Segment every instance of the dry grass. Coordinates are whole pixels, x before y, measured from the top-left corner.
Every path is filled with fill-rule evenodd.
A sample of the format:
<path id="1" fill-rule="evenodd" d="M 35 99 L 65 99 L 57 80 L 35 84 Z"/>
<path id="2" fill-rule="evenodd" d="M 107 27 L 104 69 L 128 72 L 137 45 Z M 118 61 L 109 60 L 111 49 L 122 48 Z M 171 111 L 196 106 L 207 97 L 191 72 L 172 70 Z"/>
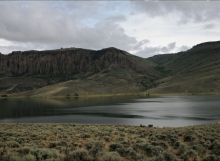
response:
<path id="1" fill-rule="evenodd" d="M 0 124 L 0 160 L 9 161 L 42 161 L 46 160 L 55 161 L 105 161 L 139 161 L 143 160 L 158 161 L 185 161 L 183 160 L 190 161 L 220 161 L 220 123 L 177 128 L 161 128 L 118 125 L 87 125 L 65 124 L 27 124 L 29 123 L 15 124 L 8 123 L 6 124 Z"/>

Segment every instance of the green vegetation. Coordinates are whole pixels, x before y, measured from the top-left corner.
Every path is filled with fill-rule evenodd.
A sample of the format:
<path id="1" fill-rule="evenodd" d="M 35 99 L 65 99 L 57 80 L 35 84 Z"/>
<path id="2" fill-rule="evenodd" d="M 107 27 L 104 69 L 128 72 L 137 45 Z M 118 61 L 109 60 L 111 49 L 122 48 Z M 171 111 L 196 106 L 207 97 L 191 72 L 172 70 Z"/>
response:
<path id="1" fill-rule="evenodd" d="M 220 161 L 220 123 L 185 127 L 179 128 L 170 128 L 166 127 L 162 128 L 149 127 L 144 125 L 138 126 L 112 125 L 86 125 L 64 124 L 11 124 L 0 124 L 0 160 L 9 161 L 93 161 L 166 161 L 176 161 L 180 160 L 187 161 Z"/>
<path id="2" fill-rule="evenodd" d="M 193 94 L 200 95 L 204 93 L 215 93 L 220 91 L 220 81 L 219 76 L 220 76 L 219 72 L 220 66 L 220 42 L 209 42 L 200 44 L 195 46 L 187 51 L 174 54 L 166 54 L 156 55 L 150 58 L 146 59 L 155 63 L 154 69 L 161 74 L 162 78 L 153 82 L 158 85 L 153 88 L 148 88 L 148 92 L 153 93 L 189 93 Z"/>

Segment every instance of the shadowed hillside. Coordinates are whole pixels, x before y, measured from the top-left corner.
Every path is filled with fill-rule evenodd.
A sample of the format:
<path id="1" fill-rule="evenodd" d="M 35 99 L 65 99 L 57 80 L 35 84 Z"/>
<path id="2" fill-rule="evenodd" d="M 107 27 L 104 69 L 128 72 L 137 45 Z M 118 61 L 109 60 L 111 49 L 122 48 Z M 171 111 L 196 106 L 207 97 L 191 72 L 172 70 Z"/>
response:
<path id="1" fill-rule="evenodd" d="M 160 74 L 153 67 L 154 63 L 145 59 L 132 55 L 126 52 L 112 47 L 96 51 L 92 50 L 73 48 L 55 50 L 41 51 L 31 51 L 19 52 L 21 51 L 13 52 L 8 55 L 0 55 L 0 94 L 9 94 L 30 91 L 22 94 L 35 95 L 74 95 L 75 93 L 84 94 L 124 93 L 139 92 L 151 87 L 154 80 L 160 79 Z M 39 89 L 39 88 L 44 87 L 46 88 Z M 40 90 L 32 91 L 36 89 Z"/>
<path id="2" fill-rule="evenodd" d="M 163 69 L 163 72 L 167 72 L 167 77 L 157 81 L 158 84 L 160 84 L 157 88 L 149 90 L 152 92 L 161 93 L 186 93 L 190 92 L 190 93 L 213 92 L 220 92 L 220 41 L 216 42 L 210 42 L 199 44 L 195 46 L 191 49 L 185 52 L 175 54 L 171 54 L 157 55 L 148 59 L 157 64 L 157 69 Z"/>

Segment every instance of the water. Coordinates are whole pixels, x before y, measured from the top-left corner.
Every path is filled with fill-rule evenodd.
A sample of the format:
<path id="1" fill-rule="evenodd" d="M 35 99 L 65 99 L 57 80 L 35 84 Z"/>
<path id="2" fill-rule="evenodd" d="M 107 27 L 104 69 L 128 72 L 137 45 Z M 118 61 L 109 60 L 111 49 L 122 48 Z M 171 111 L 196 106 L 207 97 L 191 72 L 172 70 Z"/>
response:
<path id="1" fill-rule="evenodd" d="M 177 127 L 202 124 L 218 122 L 220 121 L 220 96 L 172 96 L 152 98 L 141 98 L 137 96 L 113 96 L 115 97 L 82 98 L 74 99 L 76 98 L 44 99 L 40 98 L 36 99 L 27 98 L 17 99 L 0 99 L 0 122 L 17 122 L 40 123 L 65 123 L 100 124 L 108 124 L 145 125 L 153 124 L 154 126 L 163 127 L 163 126 L 170 127 Z"/>

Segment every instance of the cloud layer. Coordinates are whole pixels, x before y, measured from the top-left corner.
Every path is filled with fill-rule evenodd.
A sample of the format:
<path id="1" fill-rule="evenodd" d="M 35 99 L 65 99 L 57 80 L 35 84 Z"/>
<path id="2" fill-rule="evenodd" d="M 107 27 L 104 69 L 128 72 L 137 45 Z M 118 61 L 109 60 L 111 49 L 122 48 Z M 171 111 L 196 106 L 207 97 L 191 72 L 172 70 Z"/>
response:
<path id="1" fill-rule="evenodd" d="M 220 2 L 157 2 L 135 1 L 56 1 L 52 2 L 48 1 L 13 1 L 8 2 L 0 2 L 0 52 L 6 54 L 16 50 L 37 50 L 54 49 L 62 47 L 76 47 L 94 49 L 99 49 L 113 46 L 143 57 L 148 57 L 157 54 L 175 52 L 188 49 L 191 46 L 204 41 L 213 41 L 218 40 L 219 34 Z"/>

